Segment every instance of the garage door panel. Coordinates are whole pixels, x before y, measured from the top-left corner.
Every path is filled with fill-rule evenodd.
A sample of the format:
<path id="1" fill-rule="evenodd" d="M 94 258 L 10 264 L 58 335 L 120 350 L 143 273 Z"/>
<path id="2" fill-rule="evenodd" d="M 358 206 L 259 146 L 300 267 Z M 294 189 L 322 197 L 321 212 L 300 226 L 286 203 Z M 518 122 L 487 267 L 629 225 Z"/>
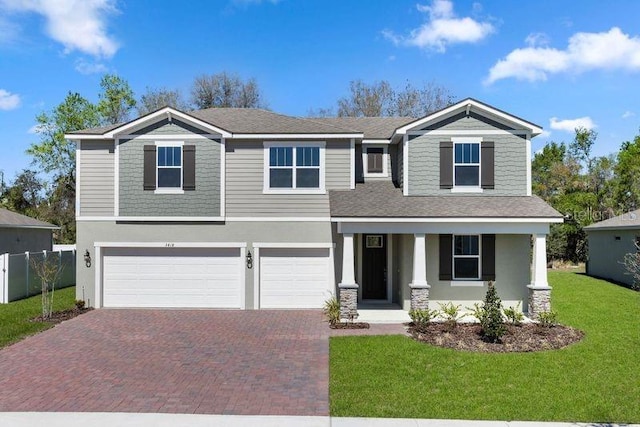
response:
<path id="1" fill-rule="evenodd" d="M 104 251 L 103 306 L 108 307 L 129 307 L 242 308 L 242 265 L 239 248 L 111 248 Z"/>
<path id="2" fill-rule="evenodd" d="M 316 249 L 268 249 L 260 250 L 260 308 L 321 308 L 324 303 L 333 293 L 329 249 L 324 248 Z"/>

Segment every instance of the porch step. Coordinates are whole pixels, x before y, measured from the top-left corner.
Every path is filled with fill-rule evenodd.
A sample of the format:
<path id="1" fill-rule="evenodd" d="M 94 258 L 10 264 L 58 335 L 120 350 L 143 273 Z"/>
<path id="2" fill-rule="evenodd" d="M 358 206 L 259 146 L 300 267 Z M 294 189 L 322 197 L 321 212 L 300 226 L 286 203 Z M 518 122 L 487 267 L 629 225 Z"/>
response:
<path id="1" fill-rule="evenodd" d="M 361 322 L 387 324 L 405 323 L 411 321 L 411 320 L 407 311 L 399 309 L 379 309 L 359 308 L 358 311 L 359 316 L 356 321 Z"/>

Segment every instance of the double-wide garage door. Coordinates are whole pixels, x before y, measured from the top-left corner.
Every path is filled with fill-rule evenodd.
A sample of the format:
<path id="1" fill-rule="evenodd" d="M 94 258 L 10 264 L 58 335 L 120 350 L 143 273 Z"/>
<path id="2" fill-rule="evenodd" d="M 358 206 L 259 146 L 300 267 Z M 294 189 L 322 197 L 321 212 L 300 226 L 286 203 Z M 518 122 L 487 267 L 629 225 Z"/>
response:
<path id="1" fill-rule="evenodd" d="M 182 308 L 243 308 L 243 267 L 240 248 L 105 248 L 103 260 L 103 306 L 108 307 L 159 307 Z"/>
<path id="2" fill-rule="evenodd" d="M 107 307 L 189 308 L 244 308 L 244 286 L 245 262 L 240 248 L 167 248 L 163 247 L 147 248 L 110 248 L 104 247 L 102 262 L 102 306 Z M 259 271 L 254 280 L 259 289 L 257 307 L 262 308 L 321 308 L 324 302 L 332 294 L 333 282 L 330 252 L 329 248 L 261 248 L 258 252 Z M 251 275 L 253 270 L 245 270 Z"/>

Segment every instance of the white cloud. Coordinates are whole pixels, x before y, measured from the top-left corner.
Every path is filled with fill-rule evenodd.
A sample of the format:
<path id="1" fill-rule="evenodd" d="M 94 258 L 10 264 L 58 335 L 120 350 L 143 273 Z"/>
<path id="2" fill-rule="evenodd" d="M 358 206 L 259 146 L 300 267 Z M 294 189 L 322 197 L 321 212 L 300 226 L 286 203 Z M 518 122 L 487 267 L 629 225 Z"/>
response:
<path id="1" fill-rule="evenodd" d="M 20 104 L 21 100 L 19 95 L 11 93 L 3 89 L 0 89 L 0 110 L 11 110 L 17 108 Z"/>
<path id="2" fill-rule="evenodd" d="M 45 28 L 47 35 L 63 45 L 67 54 L 75 50 L 97 57 L 110 58 L 115 54 L 119 46 L 111 35 L 107 35 L 106 24 L 108 16 L 117 12 L 115 5 L 115 0 L 59 0 L 55 1 L 45 0 L 0 0 L 0 8 L 15 12 L 29 12 L 41 15 L 45 18 Z"/>
<path id="3" fill-rule="evenodd" d="M 428 14 L 428 20 L 423 25 L 410 31 L 408 36 L 398 35 L 389 30 L 383 30 L 382 35 L 397 45 L 408 45 L 443 53 L 448 45 L 466 43 L 477 43 L 495 31 L 493 25 L 488 22 L 480 22 L 469 17 L 457 18 L 453 10 L 453 3 L 449 0 L 433 0 L 431 5 L 416 5 L 418 11 Z"/>
<path id="4" fill-rule="evenodd" d="M 533 47 L 539 46 L 537 47 L 539 47 L 548 45 L 550 41 L 548 35 L 544 33 L 531 33 L 526 37 L 525 42 L 528 46 Z"/>
<path id="5" fill-rule="evenodd" d="M 90 62 L 83 59 L 78 59 L 75 63 L 75 69 L 82 74 L 88 75 L 89 74 L 96 74 L 108 72 L 108 68 L 103 64 L 99 62 Z"/>
<path id="6" fill-rule="evenodd" d="M 631 111 L 625 111 L 621 117 L 624 119 L 630 118 L 635 116 L 635 113 Z"/>
<path id="7" fill-rule="evenodd" d="M 534 45 L 524 48 L 515 49 L 504 58 L 498 61 L 490 70 L 484 84 L 491 84 L 498 80 L 509 78 L 532 81 L 545 81 L 550 74 L 566 72 L 579 73 L 595 69 L 640 71 L 640 37 L 624 34 L 618 27 L 613 27 L 608 32 L 596 33 L 575 33 L 569 40 L 567 48 L 563 50 L 542 46 Z"/>
<path id="8" fill-rule="evenodd" d="M 550 125 L 551 129 L 564 131 L 573 133 L 576 128 L 584 128 L 590 130 L 596 128 L 597 126 L 590 117 L 586 116 L 581 118 L 559 120 L 559 119 L 553 116 L 550 120 Z"/>
<path id="9" fill-rule="evenodd" d="M 551 136 L 551 132 L 546 130 L 543 130 L 538 136 L 541 138 L 549 138 Z"/>

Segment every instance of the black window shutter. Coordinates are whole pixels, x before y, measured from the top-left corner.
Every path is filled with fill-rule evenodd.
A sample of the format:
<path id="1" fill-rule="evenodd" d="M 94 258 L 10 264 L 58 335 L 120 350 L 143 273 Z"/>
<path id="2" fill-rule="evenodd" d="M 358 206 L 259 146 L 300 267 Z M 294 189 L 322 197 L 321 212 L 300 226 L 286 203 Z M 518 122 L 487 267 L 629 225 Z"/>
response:
<path id="1" fill-rule="evenodd" d="M 449 281 L 452 280 L 452 235 L 448 234 L 440 234 L 439 237 L 439 280 L 445 280 Z"/>
<path id="2" fill-rule="evenodd" d="M 440 189 L 449 189 L 453 188 L 453 142 L 449 141 L 440 142 Z"/>
<path id="3" fill-rule="evenodd" d="M 155 190 L 156 186 L 156 145 L 144 145 L 143 176 L 143 190 Z"/>
<path id="4" fill-rule="evenodd" d="M 484 189 L 494 189 L 494 171 L 495 167 L 494 158 L 494 142 L 486 141 L 481 143 L 481 187 Z"/>
<path id="5" fill-rule="evenodd" d="M 196 149 L 195 145 L 183 145 L 183 190 L 187 191 L 191 191 L 195 190 L 196 186 L 195 167 L 195 157 Z M 224 156 L 224 153 L 220 154 Z"/>
<path id="6" fill-rule="evenodd" d="M 491 281 L 495 280 L 495 234 L 483 234 L 482 237 L 482 281 Z"/>

